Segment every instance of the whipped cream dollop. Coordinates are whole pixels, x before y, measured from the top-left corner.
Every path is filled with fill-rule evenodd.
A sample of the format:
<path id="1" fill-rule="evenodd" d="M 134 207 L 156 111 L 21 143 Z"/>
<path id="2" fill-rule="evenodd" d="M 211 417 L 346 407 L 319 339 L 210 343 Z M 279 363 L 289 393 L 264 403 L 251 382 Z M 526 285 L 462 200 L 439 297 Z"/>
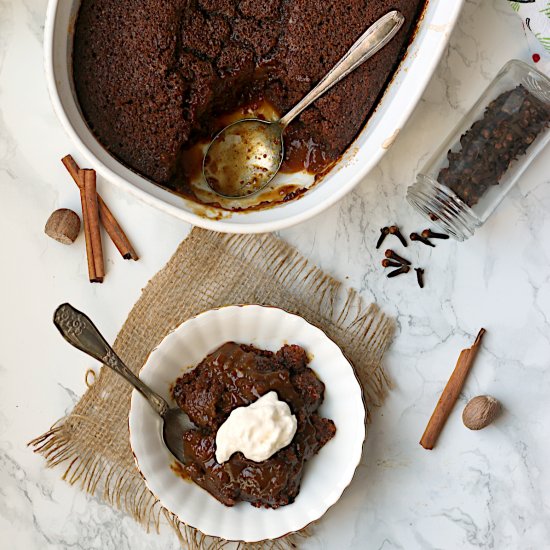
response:
<path id="1" fill-rule="evenodd" d="M 276 391 L 271 391 L 247 406 L 234 409 L 226 420 L 219 428 L 216 437 L 216 461 L 221 464 L 229 459 L 233 453 L 240 451 L 247 458 L 256 462 L 262 462 L 270 457 L 279 450 L 291 443 L 297 428 L 297 421 L 287 404 L 279 399 Z"/>

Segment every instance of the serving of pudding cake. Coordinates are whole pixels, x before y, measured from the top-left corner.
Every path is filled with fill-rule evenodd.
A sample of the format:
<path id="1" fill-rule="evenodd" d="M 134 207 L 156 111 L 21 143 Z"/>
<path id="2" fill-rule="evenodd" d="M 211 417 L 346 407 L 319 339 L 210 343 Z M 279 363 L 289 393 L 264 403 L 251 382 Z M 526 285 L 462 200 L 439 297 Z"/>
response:
<path id="1" fill-rule="evenodd" d="M 184 433 L 184 449 L 188 462 L 177 470 L 205 489 L 226 506 L 232 506 L 241 501 L 250 502 L 254 507 L 276 508 L 292 503 L 298 494 L 305 464 L 337 433 L 334 421 L 321 417 L 318 410 L 324 399 L 325 386 L 308 365 L 308 359 L 303 348 L 296 345 L 285 345 L 275 353 L 228 341 L 210 354 L 193 369 L 177 379 L 172 390 L 173 397 L 197 427 Z M 265 400 L 265 412 L 246 423 L 246 410 L 258 405 Z M 231 434 L 221 433 L 235 415 Z M 270 437 L 282 426 L 283 438 Z M 240 444 L 244 451 L 231 452 Z M 220 435 L 224 435 L 224 449 Z M 239 422 L 244 424 L 239 431 Z"/>

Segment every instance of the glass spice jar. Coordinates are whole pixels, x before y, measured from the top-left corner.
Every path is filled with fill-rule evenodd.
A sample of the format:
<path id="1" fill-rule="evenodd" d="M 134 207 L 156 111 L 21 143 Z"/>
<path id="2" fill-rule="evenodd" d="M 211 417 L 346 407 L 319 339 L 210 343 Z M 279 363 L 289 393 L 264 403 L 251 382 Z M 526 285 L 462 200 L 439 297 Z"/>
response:
<path id="1" fill-rule="evenodd" d="M 489 217 L 530 163 L 550 140 L 550 79 L 524 62 L 513 60 L 508 62 L 419 173 L 416 182 L 408 188 L 407 199 L 410 204 L 459 241 L 469 238 Z"/>

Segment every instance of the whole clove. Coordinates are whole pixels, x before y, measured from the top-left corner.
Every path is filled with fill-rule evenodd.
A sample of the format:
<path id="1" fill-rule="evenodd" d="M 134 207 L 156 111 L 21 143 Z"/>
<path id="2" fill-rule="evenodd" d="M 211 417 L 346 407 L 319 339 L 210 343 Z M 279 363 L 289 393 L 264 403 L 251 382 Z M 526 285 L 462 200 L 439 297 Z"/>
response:
<path id="1" fill-rule="evenodd" d="M 395 225 L 389 227 L 389 233 L 396 236 L 400 241 L 403 246 L 407 248 L 408 244 L 406 240 L 400 231 L 399 227 Z"/>
<path id="2" fill-rule="evenodd" d="M 422 268 L 415 268 L 417 279 L 418 284 L 421 289 L 424 288 L 424 269 Z"/>
<path id="3" fill-rule="evenodd" d="M 421 236 L 428 239 L 432 238 L 435 239 L 449 239 L 449 235 L 435 232 L 430 229 L 426 229 L 422 231 Z"/>
<path id="4" fill-rule="evenodd" d="M 387 235 L 388 235 L 390 231 L 388 227 L 384 227 L 380 229 L 381 235 L 380 235 L 376 244 L 376 249 L 379 249 Z"/>
<path id="5" fill-rule="evenodd" d="M 410 267 L 407 265 L 401 265 L 401 267 L 390 272 L 387 275 L 388 278 L 392 278 L 402 274 L 406 274 L 410 271 Z"/>
<path id="6" fill-rule="evenodd" d="M 387 259 L 383 259 L 381 263 L 384 268 L 393 267 L 400 267 L 404 264 L 398 262 Z"/>
<path id="7" fill-rule="evenodd" d="M 431 247 L 435 247 L 436 246 L 432 243 L 426 238 L 422 236 L 415 232 L 414 232 L 410 234 L 410 237 L 411 241 L 416 241 L 421 242 L 426 245 Z"/>
<path id="8" fill-rule="evenodd" d="M 403 258 L 390 249 L 389 249 L 385 251 L 385 256 L 386 258 L 394 260 L 400 263 L 400 264 L 411 265 L 410 261 L 404 258 Z"/>

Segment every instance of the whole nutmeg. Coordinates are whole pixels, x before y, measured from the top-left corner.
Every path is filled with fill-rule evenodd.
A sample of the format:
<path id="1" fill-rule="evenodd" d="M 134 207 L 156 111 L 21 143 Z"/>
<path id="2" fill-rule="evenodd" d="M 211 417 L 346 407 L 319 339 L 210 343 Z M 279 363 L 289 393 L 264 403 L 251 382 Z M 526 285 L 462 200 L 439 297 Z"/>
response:
<path id="1" fill-rule="evenodd" d="M 49 236 L 55 240 L 64 244 L 72 244 L 76 239 L 80 231 L 81 224 L 79 216 L 73 210 L 63 208 L 57 210 L 52 213 L 46 223 L 44 231 Z"/>
<path id="2" fill-rule="evenodd" d="M 499 413 L 501 409 L 500 403 L 494 398 L 490 396 L 485 395 L 472 398 L 467 404 L 464 409 L 462 417 L 464 425 L 471 430 L 479 430 L 489 425 L 496 417 Z"/>

